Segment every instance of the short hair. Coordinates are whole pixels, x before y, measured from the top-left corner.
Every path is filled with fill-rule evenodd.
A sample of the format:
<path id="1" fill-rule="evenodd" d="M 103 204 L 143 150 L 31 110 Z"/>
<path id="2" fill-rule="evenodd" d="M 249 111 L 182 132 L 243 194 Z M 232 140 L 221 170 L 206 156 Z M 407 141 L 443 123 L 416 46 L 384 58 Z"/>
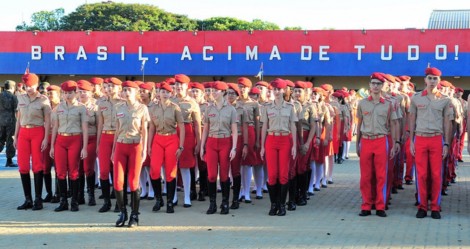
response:
<path id="1" fill-rule="evenodd" d="M 14 88 L 16 84 L 16 82 L 11 80 L 6 80 L 4 83 L 4 88 L 5 90 L 9 90 Z"/>

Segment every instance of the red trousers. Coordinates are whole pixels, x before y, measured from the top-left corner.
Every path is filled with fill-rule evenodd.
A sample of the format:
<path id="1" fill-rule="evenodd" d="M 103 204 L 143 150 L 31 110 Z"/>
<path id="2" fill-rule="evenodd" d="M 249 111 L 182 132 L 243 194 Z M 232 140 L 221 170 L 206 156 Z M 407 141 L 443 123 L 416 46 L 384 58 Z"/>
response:
<path id="1" fill-rule="evenodd" d="M 259 154 L 255 149 L 256 140 L 256 136 L 255 127 L 253 126 L 248 126 L 248 152 L 246 157 L 245 160 L 242 160 L 242 165 L 249 165 L 251 166 L 256 165 L 260 165 L 261 163 L 259 158 Z"/>
<path id="2" fill-rule="evenodd" d="M 273 185 L 279 182 L 282 185 L 288 183 L 289 177 L 289 164 L 292 157 L 291 155 L 292 143 L 292 135 L 284 136 L 280 136 L 268 135 L 266 139 L 265 148 L 265 156 L 268 174 L 268 184 Z"/>
<path id="3" fill-rule="evenodd" d="M 230 151 L 232 147 L 232 137 L 222 138 L 214 138 L 208 137 L 207 140 L 205 149 L 206 153 L 205 156 L 205 160 L 207 164 L 208 176 L 208 182 L 216 182 L 218 170 L 220 165 L 219 177 L 221 182 L 226 182 L 228 179 L 230 164 Z"/>
<path id="4" fill-rule="evenodd" d="M 406 170 L 405 177 L 405 181 L 412 181 L 413 179 L 413 174 L 415 165 L 414 158 L 411 153 L 410 150 L 410 138 L 408 137 L 405 143 L 406 164 Z"/>
<path id="5" fill-rule="evenodd" d="M 179 138 L 176 134 L 168 136 L 164 136 L 155 134 L 153 139 L 150 163 L 150 173 L 151 179 L 156 180 L 161 179 L 161 170 L 163 163 L 165 166 L 165 178 L 167 182 L 170 182 L 177 177 L 177 164 L 176 153 L 178 149 L 179 145 Z"/>
<path id="6" fill-rule="evenodd" d="M 431 211 L 440 211 L 441 192 L 442 182 L 442 148 L 443 144 L 442 135 L 438 136 L 430 137 L 424 137 L 416 136 L 415 141 L 415 152 L 416 174 L 416 179 L 418 194 L 419 209 L 428 210 L 428 187 L 431 187 Z M 430 182 L 428 182 L 428 173 L 430 176 Z M 432 186 L 428 186 L 429 183 Z"/>
<path id="7" fill-rule="evenodd" d="M 465 120 L 463 123 L 463 131 L 461 135 L 460 136 L 460 141 L 458 149 L 457 158 L 458 160 L 462 160 L 462 156 L 464 147 L 464 142 L 466 133 L 466 129 L 467 123 Z"/>
<path id="8" fill-rule="evenodd" d="M 114 140 L 114 134 L 101 134 L 100 142 L 98 146 L 99 146 L 99 152 L 98 156 L 100 171 L 100 179 L 103 180 L 107 180 L 109 179 L 109 175 L 112 169 L 112 162 L 111 157 Z"/>
<path id="9" fill-rule="evenodd" d="M 69 180 L 76 180 L 79 175 L 79 171 L 80 155 L 82 147 L 82 135 L 69 136 L 65 136 L 57 135 L 54 147 L 54 154 L 56 170 L 58 179 L 62 180 L 66 179 L 68 173 Z"/>
<path id="10" fill-rule="evenodd" d="M 20 174 L 29 174 L 30 168 L 30 158 L 32 162 L 32 169 L 33 173 L 38 173 L 44 170 L 44 164 L 43 155 L 41 151 L 41 145 L 44 138 L 45 132 L 44 127 L 36 127 L 32 128 L 20 128 L 18 136 L 17 147 L 17 157 L 19 169 Z"/>
<path id="11" fill-rule="evenodd" d="M 87 152 L 87 158 L 86 158 L 81 161 L 82 167 L 80 167 L 80 176 L 82 176 L 84 172 L 85 176 L 89 176 L 95 173 L 94 169 L 96 161 L 96 135 L 90 135 L 88 139 Z"/>
<path id="12" fill-rule="evenodd" d="M 53 160 L 50 156 L 51 142 L 51 135 L 52 137 L 51 133 L 48 138 L 48 143 L 47 148 L 43 151 L 44 169 L 44 174 L 51 174 L 51 169 L 53 164 Z"/>
<path id="13" fill-rule="evenodd" d="M 396 177 L 396 173 L 395 168 L 397 164 L 396 162 L 397 158 L 397 156 L 393 157 L 395 158 L 390 159 L 388 155 L 390 154 L 390 149 L 393 147 L 394 143 L 393 138 L 392 140 L 391 135 L 388 135 L 387 138 L 388 144 L 392 146 L 387 147 L 388 151 L 387 150 L 387 155 L 386 160 L 388 160 L 387 173 L 387 200 L 389 200 L 392 187 L 394 184 L 394 180 Z"/>
<path id="14" fill-rule="evenodd" d="M 296 147 L 297 149 L 297 155 L 295 159 L 294 160 L 291 156 L 290 158 L 289 167 L 289 176 L 288 174 L 289 180 L 291 180 L 297 176 L 298 164 L 298 160 L 300 153 L 300 146 L 298 142 Z"/>
<path id="15" fill-rule="evenodd" d="M 236 177 L 240 176 L 240 171 L 242 159 L 243 141 L 242 135 L 239 135 L 237 140 L 236 155 L 234 159 L 230 162 L 230 169 L 232 176 L 232 177 Z"/>
<path id="16" fill-rule="evenodd" d="M 298 153 L 297 160 L 297 174 L 301 175 L 302 174 L 306 172 L 309 167 L 310 159 L 313 149 L 315 138 L 314 138 L 310 144 L 308 149 L 305 155 L 299 154 Z M 310 131 L 304 131 L 303 134 L 304 141 L 306 141 L 308 137 Z"/>
<path id="17" fill-rule="evenodd" d="M 125 179 L 125 173 L 128 172 L 128 179 L 129 187 L 131 191 L 136 191 L 140 187 L 139 182 L 142 165 L 142 146 L 140 143 L 126 144 L 117 142 L 116 145 L 114 155 L 114 164 L 113 169 L 114 173 L 113 186 L 116 191 L 122 191 L 123 189 Z"/>
<path id="18" fill-rule="evenodd" d="M 194 168 L 196 163 L 195 158 L 194 152 L 196 144 L 195 132 L 191 123 L 186 123 L 184 124 L 185 132 L 184 149 L 180 157 L 178 165 L 181 168 Z M 179 136 L 179 130 L 177 127 L 178 134 Z"/>
<path id="19" fill-rule="evenodd" d="M 366 139 L 362 138 L 360 142 L 360 171 L 361 175 L 360 180 L 360 189 L 362 197 L 362 201 L 361 210 L 371 210 L 372 203 L 376 205 L 376 210 L 385 210 L 387 186 L 388 154 L 389 149 L 387 136 L 382 138 L 372 139 Z M 375 191 L 371 188 L 374 186 L 375 181 Z M 373 177 L 375 171 L 375 179 Z"/>

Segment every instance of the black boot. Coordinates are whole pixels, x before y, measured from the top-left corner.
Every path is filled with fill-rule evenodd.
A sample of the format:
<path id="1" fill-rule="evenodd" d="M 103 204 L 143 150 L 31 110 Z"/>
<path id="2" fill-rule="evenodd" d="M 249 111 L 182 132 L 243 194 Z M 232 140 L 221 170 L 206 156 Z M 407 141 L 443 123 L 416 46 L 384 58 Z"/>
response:
<path id="1" fill-rule="evenodd" d="M 68 210 L 67 191 L 67 180 L 64 179 L 62 180 L 59 179 L 58 181 L 60 197 L 60 203 L 58 207 L 54 210 L 57 212 Z"/>
<path id="2" fill-rule="evenodd" d="M 56 173 L 55 182 L 55 190 L 53 198 L 51 199 L 51 203 L 59 203 L 60 201 L 60 196 L 59 183 L 58 178 Z"/>
<path id="3" fill-rule="evenodd" d="M 79 205 L 85 204 L 85 199 L 84 195 L 85 187 L 85 176 L 83 175 L 81 176 L 79 176 L 78 181 L 79 186 L 78 191 L 78 197 L 77 201 Z"/>
<path id="4" fill-rule="evenodd" d="M 287 204 L 287 210 L 291 211 L 295 211 L 296 209 L 297 188 L 297 181 L 295 176 L 293 179 L 289 180 L 289 191 L 288 189 L 289 195 L 289 200 Z"/>
<path id="5" fill-rule="evenodd" d="M 297 175 L 297 179 L 298 191 L 299 191 L 298 195 L 299 197 L 296 204 L 299 206 L 305 206 L 307 203 L 307 185 L 308 187 L 307 177 L 306 173 L 305 173 Z"/>
<path id="6" fill-rule="evenodd" d="M 118 219 L 115 224 L 116 227 L 120 227 L 124 226 L 126 221 L 128 220 L 128 216 L 126 207 L 124 204 L 124 191 L 115 191 L 116 203 L 120 211 L 120 214 Z"/>
<path id="7" fill-rule="evenodd" d="M 18 165 L 14 163 L 13 162 L 12 158 L 7 158 L 7 163 L 6 161 L 5 167 L 18 167 Z"/>
<path id="8" fill-rule="evenodd" d="M 191 168 L 190 171 L 191 180 L 190 193 L 190 199 L 191 201 L 196 200 L 198 196 L 197 197 L 196 185 L 195 172 L 195 168 Z"/>
<path id="9" fill-rule="evenodd" d="M 173 201 L 176 189 L 176 179 L 174 179 L 171 181 L 166 183 L 167 189 L 167 206 L 166 213 L 174 213 L 174 206 Z"/>
<path id="10" fill-rule="evenodd" d="M 25 198 L 25 202 L 21 205 L 17 207 L 17 210 L 25 210 L 33 207 L 33 204 L 31 192 L 31 183 L 30 174 L 28 173 L 26 174 L 20 174 Z"/>
<path id="11" fill-rule="evenodd" d="M 160 210 L 163 205 L 162 190 L 161 178 L 160 178 L 156 180 L 151 179 L 151 183 L 155 194 L 155 198 L 156 202 L 154 206 L 153 207 L 152 211 L 156 212 Z"/>
<path id="12" fill-rule="evenodd" d="M 67 179 L 68 185 L 67 198 L 71 198 L 72 196 L 72 184 L 70 179 L 68 177 Z"/>
<path id="13" fill-rule="evenodd" d="M 207 170 L 200 170 L 199 173 L 199 186 L 198 201 L 205 201 L 205 197 L 208 192 L 207 187 L 208 182 L 207 181 Z"/>
<path id="14" fill-rule="evenodd" d="M 79 186 L 80 184 L 78 180 L 71 180 L 72 190 L 71 208 L 70 210 L 73 212 L 79 211 L 79 205 L 78 201 L 79 191 Z"/>
<path id="15" fill-rule="evenodd" d="M 239 201 L 238 199 L 240 195 L 241 181 L 241 176 L 238 176 L 233 178 L 233 193 L 232 204 L 230 207 L 230 209 L 238 209 L 239 207 Z"/>
<path id="16" fill-rule="evenodd" d="M 88 206 L 96 206 L 95 193 L 95 175 L 94 173 L 86 177 L 88 193 Z"/>
<path id="17" fill-rule="evenodd" d="M 229 205 L 230 187 L 230 181 L 228 180 L 224 182 L 221 182 L 222 194 L 222 201 L 220 214 L 222 214 L 224 215 L 229 213 Z"/>
<path id="18" fill-rule="evenodd" d="M 287 195 L 289 188 L 289 183 L 285 184 L 278 184 L 278 188 L 280 192 L 278 199 L 279 201 L 279 211 L 277 215 L 280 216 L 284 216 L 286 215 L 286 211 L 285 206 Z"/>
<path id="19" fill-rule="evenodd" d="M 43 174 L 45 188 L 47 193 L 44 199 L 43 198 L 43 202 L 51 202 L 54 196 L 53 197 L 52 188 L 52 178 L 51 174 Z"/>
<path id="20" fill-rule="evenodd" d="M 100 213 L 106 212 L 110 210 L 112 206 L 110 199 L 110 184 L 108 179 L 106 180 L 102 180 L 100 179 L 102 193 L 104 201 L 104 203 L 102 207 L 99 210 Z"/>
<path id="21" fill-rule="evenodd" d="M 277 184 L 273 185 L 271 185 L 267 184 L 271 205 L 269 213 L 270 216 L 274 216 L 278 214 L 279 209 L 277 200 L 278 192 Z"/>
<path id="22" fill-rule="evenodd" d="M 35 210 L 39 210 L 43 209 L 42 198 L 41 194 L 42 196 L 43 178 L 43 173 L 41 170 L 41 172 L 34 174 L 34 178 L 35 194 L 35 198 L 32 209 L 33 211 Z"/>
<path id="23" fill-rule="evenodd" d="M 217 189 L 216 182 L 208 182 L 208 192 L 210 200 L 210 204 L 206 214 L 213 214 L 218 211 L 217 210 L 216 197 Z"/>
<path id="24" fill-rule="evenodd" d="M 141 193 L 140 189 L 135 190 L 137 191 L 132 191 L 131 194 L 131 215 L 128 223 L 128 227 L 135 227 L 139 225 L 139 217 L 138 219 L 140 200 L 140 193 Z"/>

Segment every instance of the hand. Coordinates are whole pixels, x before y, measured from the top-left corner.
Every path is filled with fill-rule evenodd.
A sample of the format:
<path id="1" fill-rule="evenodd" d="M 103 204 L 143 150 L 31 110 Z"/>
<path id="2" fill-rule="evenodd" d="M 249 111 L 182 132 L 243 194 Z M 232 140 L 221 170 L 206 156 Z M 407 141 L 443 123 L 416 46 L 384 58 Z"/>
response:
<path id="1" fill-rule="evenodd" d="M 448 146 L 446 145 L 447 146 L 443 146 L 442 155 L 442 159 L 445 159 L 447 157 L 449 150 Z"/>
<path id="2" fill-rule="evenodd" d="M 80 156 L 81 154 L 81 159 L 85 159 L 87 156 L 87 150 L 85 146 L 84 148 L 82 148 L 81 152 Z"/>
<path id="3" fill-rule="evenodd" d="M 17 138 L 16 140 L 13 136 L 13 145 L 16 150 L 17 148 Z"/>
<path id="4" fill-rule="evenodd" d="M 390 152 L 389 158 L 392 159 L 397 155 L 400 149 L 400 147 L 396 142 Z"/>
<path id="5" fill-rule="evenodd" d="M 114 163 L 114 151 L 113 151 L 110 158 L 112 160 L 110 161 Z"/>
<path id="6" fill-rule="evenodd" d="M 258 151 L 260 148 L 260 144 L 261 143 L 257 142 L 255 144 L 254 150 L 255 148 L 255 151 Z"/>
<path id="7" fill-rule="evenodd" d="M 293 159 L 295 159 L 297 155 L 297 150 L 296 146 L 293 146 L 291 150 L 291 154 Z"/>
<path id="8" fill-rule="evenodd" d="M 53 160 L 54 158 L 54 148 L 52 145 L 49 153 L 49 155 Z"/>
<path id="9" fill-rule="evenodd" d="M 410 142 L 410 152 L 413 157 L 415 156 L 415 146 L 413 141 L 411 139 Z"/>
<path id="10" fill-rule="evenodd" d="M 327 146 L 329 142 L 329 140 L 325 139 L 323 142 L 323 146 Z"/>
<path id="11" fill-rule="evenodd" d="M 242 153 L 242 158 L 244 161 L 248 153 L 248 146 L 243 146 Z"/>
<path id="12" fill-rule="evenodd" d="M 317 137 L 316 139 L 315 137 L 315 143 L 318 147 L 320 145 L 321 141 L 321 139 Z"/>
<path id="13" fill-rule="evenodd" d="M 46 149 L 48 145 L 48 139 L 46 138 L 44 138 L 41 145 L 41 151 L 42 153 L 45 149 L 46 151 Z"/>
<path id="14" fill-rule="evenodd" d="M 177 159 L 179 159 L 179 158 L 181 155 L 183 151 L 183 149 L 178 148 L 175 154 Z"/>
<path id="15" fill-rule="evenodd" d="M 205 153 L 205 151 L 203 147 L 201 147 L 200 150 L 200 157 L 202 161 L 205 161 L 204 155 Z"/>
<path id="16" fill-rule="evenodd" d="M 260 156 L 261 160 L 265 161 L 264 160 L 264 157 L 265 151 L 264 147 L 261 147 L 260 152 Z"/>
<path id="17" fill-rule="evenodd" d="M 197 157 L 197 155 L 200 151 L 201 146 L 199 145 L 201 144 L 197 143 L 194 150 L 194 155 L 196 155 Z"/>
<path id="18" fill-rule="evenodd" d="M 300 151 L 301 155 L 305 156 L 309 148 L 309 145 L 307 144 L 305 144 L 301 146 Z"/>
<path id="19" fill-rule="evenodd" d="M 229 158 L 230 156 L 230 161 L 231 161 L 235 158 L 236 154 L 236 149 L 232 149 L 230 152 Z"/>
<path id="20" fill-rule="evenodd" d="M 356 153 L 359 158 L 360 156 L 360 144 L 358 141 L 356 144 Z"/>

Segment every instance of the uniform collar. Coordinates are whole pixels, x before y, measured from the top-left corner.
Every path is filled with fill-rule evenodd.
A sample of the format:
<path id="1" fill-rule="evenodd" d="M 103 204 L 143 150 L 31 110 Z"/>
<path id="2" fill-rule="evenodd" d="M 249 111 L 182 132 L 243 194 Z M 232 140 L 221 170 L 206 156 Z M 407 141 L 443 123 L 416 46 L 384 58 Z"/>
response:
<path id="1" fill-rule="evenodd" d="M 284 107 L 288 104 L 287 103 L 283 98 L 282 102 L 283 101 L 281 106 Z M 271 105 L 272 107 L 276 107 L 276 104 L 274 100 L 272 102 L 271 100 Z"/>
<path id="2" fill-rule="evenodd" d="M 381 95 L 379 101 L 379 102 L 383 104 L 384 102 L 385 104 L 385 97 L 384 99 Z M 373 101 L 373 99 L 371 95 L 369 95 L 367 99 L 369 101 Z"/>
<path id="3" fill-rule="evenodd" d="M 424 89 L 421 93 L 421 96 L 427 96 L 428 94 L 428 92 L 426 88 L 425 91 Z M 434 95 L 437 97 L 441 97 L 442 96 L 440 92 L 438 90 L 437 93 Z"/>

